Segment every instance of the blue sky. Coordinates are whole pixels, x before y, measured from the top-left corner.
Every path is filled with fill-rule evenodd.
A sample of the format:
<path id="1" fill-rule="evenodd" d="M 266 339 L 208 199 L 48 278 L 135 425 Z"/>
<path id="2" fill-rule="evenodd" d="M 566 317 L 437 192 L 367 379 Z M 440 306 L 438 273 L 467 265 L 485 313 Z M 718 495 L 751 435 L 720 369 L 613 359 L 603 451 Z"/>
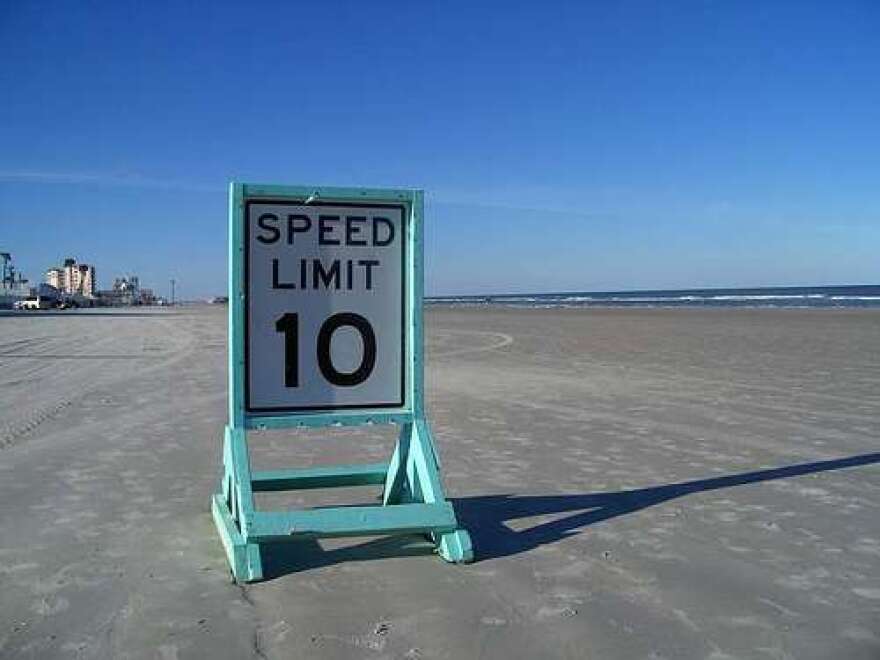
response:
<path id="1" fill-rule="evenodd" d="M 874 2 L 340 3 L 10 3 L 0 5 L 0 244 L 32 278 L 67 255 L 96 264 L 101 287 L 130 271 L 165 294 L 172 276 L 188 298 L 225 291 L 226 183 L 232 179 L 257 182 L 420 187 L 427 191 L 428 293 L 630 289 L 667 287 L 879 283 L 880 275 L 880 5 Z"/>

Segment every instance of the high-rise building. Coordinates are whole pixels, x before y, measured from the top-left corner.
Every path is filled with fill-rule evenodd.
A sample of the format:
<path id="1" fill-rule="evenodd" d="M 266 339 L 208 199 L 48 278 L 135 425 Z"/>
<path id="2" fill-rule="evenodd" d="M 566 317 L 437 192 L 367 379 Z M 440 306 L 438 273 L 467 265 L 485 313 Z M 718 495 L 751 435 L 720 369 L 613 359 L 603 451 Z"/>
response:
<path id="1" fill-rule="evenodd" d="M 75 268 L 72 280 L 72 292 L 81 294 L 87 297 L 94 297 L 96 288 L 95 267 L 85 264 L 78 264 Z"/>
<path id="2" fill-rule="evenodd" d="M 45 280 L 46 283 L 61 291 L 65 291 L 65 272 L 62 268 L 54 267 L 46 271 Z"/>
<path id="3" fill-rule="evenodd" d="M 78 264 L 74 258 L 67 258 L 61 268 L 53 267 L 48 270 L 45 277 L 46 283 L 67 294 L 78 294 L 90 298 L 95 296 L 96 282 L 95 267 L 87 264 Z"/>

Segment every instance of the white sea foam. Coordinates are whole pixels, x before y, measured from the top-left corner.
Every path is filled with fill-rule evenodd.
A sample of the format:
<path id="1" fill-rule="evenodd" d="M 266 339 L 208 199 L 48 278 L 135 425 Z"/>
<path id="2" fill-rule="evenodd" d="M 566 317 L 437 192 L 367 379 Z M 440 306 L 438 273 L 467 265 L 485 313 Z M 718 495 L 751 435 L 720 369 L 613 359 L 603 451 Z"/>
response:
<path id="1" fill-rule="evenodd" d="M 709 296 L 704 299 L 711 300 L 727 300 L 731 301 L 764 300 L 783 300 L 806 299 L 821 299 L 827 297 L 823 294 L 773 294 L 751 295 L 736 295 L 731 294 L 727 295 L 723 295 Z"/>
<path id="2" fill-rule="evenodd" d="M 447 296 L 431 298 L 427 302 L 474 306 L 490 304 L 514 307 L 530 306 L 536 308 L 602 306 L 639 306 L 643 307 L 668 306 L 680 307 L 725 306 L 779 308 L 811 308 L 874 307 L 880 304 L 880 295 L 852 295 L 861 291 L 843 292 L 818 292 L 814 290 L 801 293 L 789 292 L 715 292 L 709 291 L 653 292 L 574 294 L 569 293 L 529 295 L 524 294 L 473 296 Z"/>
<path id="3" fill-rule="evenodd" d="M 831 296 L 830 299 L 837 301 L 876 301 L 880 302 L 880 296 Z"/>

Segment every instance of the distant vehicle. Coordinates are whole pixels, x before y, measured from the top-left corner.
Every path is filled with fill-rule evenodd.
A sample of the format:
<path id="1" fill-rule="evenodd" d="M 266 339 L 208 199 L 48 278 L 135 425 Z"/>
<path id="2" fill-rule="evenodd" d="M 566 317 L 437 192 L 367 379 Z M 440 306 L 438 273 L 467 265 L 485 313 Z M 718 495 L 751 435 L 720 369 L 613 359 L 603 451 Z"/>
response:
<path id="1" fill-rule="evenodd" d="M 228 297 L 226 296 L 218 296 L 210 299 L 210 303 L 215 304 L 228 304 Z"/>
<path id="2" fill-rule="evenodd" d="M 56 303 L 55 299 L 39 296 L 33 296 L 17 301 L 13 304 L 13 309 L 20 310 L 39 310 L 50 309 L 54 307 Z"/>

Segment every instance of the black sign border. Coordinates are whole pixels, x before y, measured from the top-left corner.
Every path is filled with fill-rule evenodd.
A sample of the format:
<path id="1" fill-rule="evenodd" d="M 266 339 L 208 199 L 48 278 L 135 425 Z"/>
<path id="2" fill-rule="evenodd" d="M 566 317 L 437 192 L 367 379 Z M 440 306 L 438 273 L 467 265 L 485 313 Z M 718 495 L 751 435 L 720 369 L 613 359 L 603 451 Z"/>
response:
<path id="1" fill-rule="evenodd" d="M 406 403 L 406 335 L 407 319 L 406 310 L 408 297 L 407 246 L 409 239 L 409 218 L 407 205 L 403 204 L 318 200 L 308 202 L 304 199 L 287 199 L 247 197 L 243 200 L 244 206 L 243 220 L 244 240 L 243 268 L 244 352 L 244 413 L 300 413 L 331 412 L 342 410 L 403 408 Z M 252 407 L 250 401 L 250 297 L 249 293 L 250 257 L 250 208 L 251 204 L 291 206 L 296 205 L 314 207 L 360 208 L 400 209 L 402 222 L 401 243 L 401 263 L 402 283 L 401 306 L 401 351 L 400 396 L 398 402 L 349 404 L 334 406 L 262 407 Z"/>

